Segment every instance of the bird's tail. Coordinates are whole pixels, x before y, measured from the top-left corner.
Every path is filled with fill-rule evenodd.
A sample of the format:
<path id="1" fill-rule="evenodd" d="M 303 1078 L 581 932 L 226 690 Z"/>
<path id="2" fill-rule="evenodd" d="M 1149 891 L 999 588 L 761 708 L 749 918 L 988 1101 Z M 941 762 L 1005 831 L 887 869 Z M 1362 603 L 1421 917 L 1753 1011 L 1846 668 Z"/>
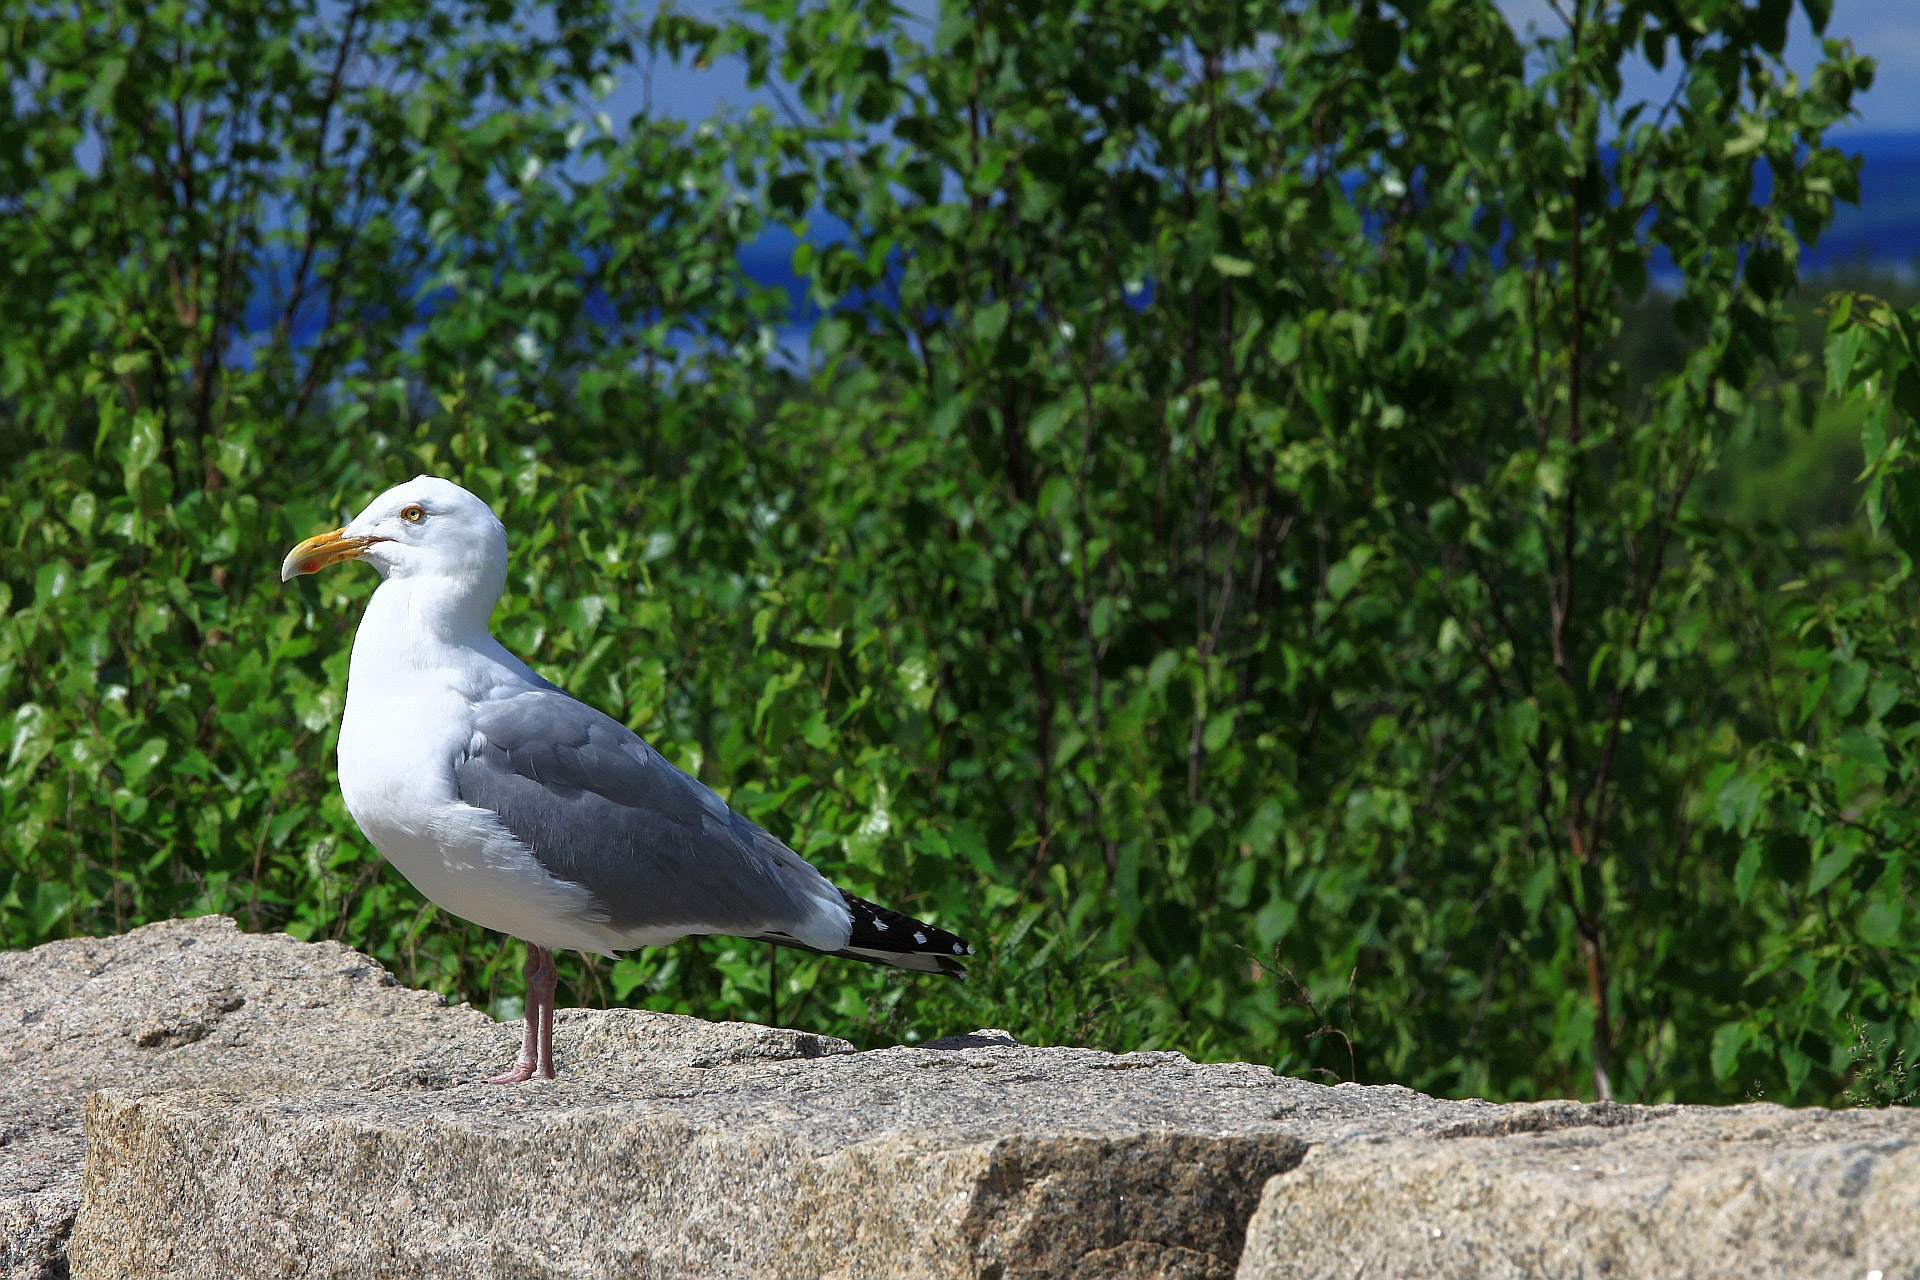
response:
<path id="1" fill-rule="evenodd" d="M 782 933 L 761 934 L 762 939 L 779 945 L 873 963 L 964 978 L 967 972 L 960 958 L 973 954 L 973 948 L 957 935 L 840 890 L 853 920 L 848 945 L 827 953 L 805 945 Z"/>

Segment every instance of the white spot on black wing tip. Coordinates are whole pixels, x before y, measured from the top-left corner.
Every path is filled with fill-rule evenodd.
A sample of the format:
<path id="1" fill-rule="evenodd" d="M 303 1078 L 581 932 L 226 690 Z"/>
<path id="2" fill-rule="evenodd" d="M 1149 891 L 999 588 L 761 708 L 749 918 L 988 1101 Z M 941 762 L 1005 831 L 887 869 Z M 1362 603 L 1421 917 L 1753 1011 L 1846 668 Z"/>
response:
<path id="1" fill-rule="evenodd" d="M 914 940 L 916 944 L 923 945 L 927 943 L 927 935 L 922 931 L 916 931 L 914 935 Z"/>
<path id="2" fill-rule="evenodd" d="M 962 943 L 955 943 L 952 951 L 956 954 L 970 954 L 971 948 Z"/>
<path id="3" fill-rule="evenodd" d="M 883 921 L 876 919 L 871 920 L 872 926 L 876 932 L 885 932 L 889 926 Z"/>

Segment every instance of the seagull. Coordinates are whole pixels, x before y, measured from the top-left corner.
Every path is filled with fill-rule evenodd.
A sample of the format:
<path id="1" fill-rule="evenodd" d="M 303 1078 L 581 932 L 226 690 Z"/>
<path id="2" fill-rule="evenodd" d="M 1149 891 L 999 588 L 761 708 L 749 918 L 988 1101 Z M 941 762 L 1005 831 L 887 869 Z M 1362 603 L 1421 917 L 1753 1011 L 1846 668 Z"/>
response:
<path id="1" fill-rule="evenodd" d="M 487 1083 L 555 1077 L 552 1037 L 557 948 L 607 954 L 695 935 L 722 934 L 895 967 L 963 977 L 971 947 L 957 935 L 846 893 L 779 839 L 731 809 L 714 791 L 673 765 L 621 722 L 573 698 L 511 654 L 489 634 L 489 618 L 504 589 L 508 559 L 507 530 L 485 502 L 450 480 L 424 475 L 384 491 L 347 525 L 299 542 L 282 562 L 282 582 L 354 559 L 369 563 L 381 577 L 354 640 L 338 744 L 338 778 L 346 806 L 367 840 L 424 896 L 446 911 L 526 943 L 524 1044 L 514 1065 Z"/>

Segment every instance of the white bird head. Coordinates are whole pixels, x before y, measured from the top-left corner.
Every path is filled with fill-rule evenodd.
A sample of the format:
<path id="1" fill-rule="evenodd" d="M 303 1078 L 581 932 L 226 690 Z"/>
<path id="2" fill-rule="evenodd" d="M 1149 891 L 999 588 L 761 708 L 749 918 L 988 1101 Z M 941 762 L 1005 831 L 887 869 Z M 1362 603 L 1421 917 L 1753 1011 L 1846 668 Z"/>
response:
<path id="1" fill-rule="evenodd" d="M 292 548 L 282 563 L 282 581 L 350 560 L 365 560 L 385 579 L 439 579 L 464 595 L 484 591 L 489 605 L 504 588 L 508 554 L 505 528 L 486 503 L 454 482 L 424 474 L 377 495 L 348 525 L 309 538 Z"/>

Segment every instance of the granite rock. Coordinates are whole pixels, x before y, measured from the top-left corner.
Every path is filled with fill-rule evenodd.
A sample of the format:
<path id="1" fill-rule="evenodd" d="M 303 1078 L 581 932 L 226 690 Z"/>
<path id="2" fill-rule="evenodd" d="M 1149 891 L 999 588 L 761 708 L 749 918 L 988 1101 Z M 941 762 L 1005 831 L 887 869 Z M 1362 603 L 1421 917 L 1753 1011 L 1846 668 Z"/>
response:
<path id="1" fill-rule="evenodd" d="M 511 1060 L 519 1045 L 519 1025 L 504 1027 L 468 1005 L 448 1006 L 437 994 L 403 988 L 381 964 L 336 942 L 304 943 L 283 934 L 247 934 L 225 916 L 156 923 L 115 937 L 73 939 L 0 956 L 0 1070 L 10 1083 L 0 1094 L 0 1277 L 42 1280 L 66 1275 L 68 1237 L 77 1211 L 85 1149 L 83 1118 L 88 1095 L 105 1087 L 157 1091 L 211 1086 L 270 1095 L 332 1089 L 378 1094 L 433 1090 L 486 1077 Z M 599 1019 L 571 1010 L 560 1016 L 602 1060 L 675 1061 L 702 1065 L 852 1051 L 844 1041 L 797 1031 L 619 1014 Z"/>
<path id="2" fill-rule="evenodd" d="M 336 943 L 305 944 L 284 935 L 246 935 L 224 916 L 150 925 L 113 938 L 68 940 L 0 956 L 0 1128 L 0 1276 L 37 1279 L 65 1274 L 65 1244 L 78 1204 L 84 1145 L 82 1119 L 87 1096 L 101 1087 L 159 1088 L 216 1084 L 265 1090 L 315 1087 L 329 1081 L 364 1083 L 382 1075 L 429 1081 L 465 1077 L 514 1050 L 515 1035 L 469 1007 L 448 1008 L 438 995 L 402 988 L 377 962 Z"/>
<path id="3" fill-rule="evenodd" d="M 561 1079 L 506 1087 L 476 1083 L 513 1057 L 519 1029 L 398 985 L 377 963 L 340 945 L 245 933 L 212 916 L 0 956 L 0 1208 L 0 1276 L 30 1280 L 105 1277 L 718 1277 L 929 1278 L 1415 1276 L 1920 1276 L 1920 1124 L 1913 1113 L 1447 1101 L 1391 1086 L 1320 1086 L 1247 1064 L 1196 1064 L 1175 1053 L 1024 1047 L 997 1030 L 860 1053 L 843 1041 L 802 1031 L 620 1010 L 562 1010 L 555 1027 Z"/>
<path id="4" fill-rule="evenodd" d="M 627 1011 L 562 1011 L 555 1031 L 562 1078 L 507 1088 L 474 1083 L 512 1057 L 517 1030 L 398 986 L 374 962 L 338 946 L 243 934 L 225 920 L 156 924 L 120 938 L 60 944 L 6 959 L 0 1009 L 31 1032 L 8 1051 L 38 1086 L 15 1110 L 36 1127 L 39 1186 L 3 1201 L 22 1275 L 131 1276 L 717 1276 L 1230 1276 L 1262 1185 L 1320 1142 L 1369 1133 L 1405 1134 L 1495 1122 L 1487 1103 L 1435 1101 L 1396 1087 L 1327 1089 L 1244 1064 L 1198 1065 L 1177 1054 L 1023 1047 L 1001 1031 L 870 1052 L 806 1032 Z M 77 1190 L 79 1105 L 89 1094 L 84 1189 Z"/>
<path id="5" fill-rule="evenodd" d="M 845 1053 L 826 1041 L 787 1058 L 721 1049 L 716 1036 L 764 1047 L 768 1029 L 611 1010 L 564 1017 L 556 1033 L 561 1079 L 508 1088 L 465 1083 L 430 1090 L 103 1090 L 90 1105 L 84 1203 L 71 1247 L 75 1276 L 742 1277 L 1230 1277 L 1262 1186 L 1320 1143 L 1375 1133 L 1411 1134 L 1492 1121 L 1488 1104 L 1438 1101 L 1398 1088 L 1324 1088 L 1245 1064 L 1198 1065 L 1177 1054 L 1024 1047 L 993 1031 L 920 1046 Z"/>
<path id="6" fill-rule="evenodd" d="M 1431 1280 L 1498 1280 L 1739 1275 L 1787 1280 L 1912 1280 L 1920 1275 L 1920 1116 L 1908 1109 L 1834 1112 L 1759 1105 L 1620 1110 L 1612 1124 L 1479 1133 L 1470 1126 L 1453 1141 L 1402 1139 L 1333 1143 L 1317 1147 L 1293 1170 L 1270 1181 L 1249 1227 L 1239 1280 L 1303 1280 L 1334 1275 Z"/>

